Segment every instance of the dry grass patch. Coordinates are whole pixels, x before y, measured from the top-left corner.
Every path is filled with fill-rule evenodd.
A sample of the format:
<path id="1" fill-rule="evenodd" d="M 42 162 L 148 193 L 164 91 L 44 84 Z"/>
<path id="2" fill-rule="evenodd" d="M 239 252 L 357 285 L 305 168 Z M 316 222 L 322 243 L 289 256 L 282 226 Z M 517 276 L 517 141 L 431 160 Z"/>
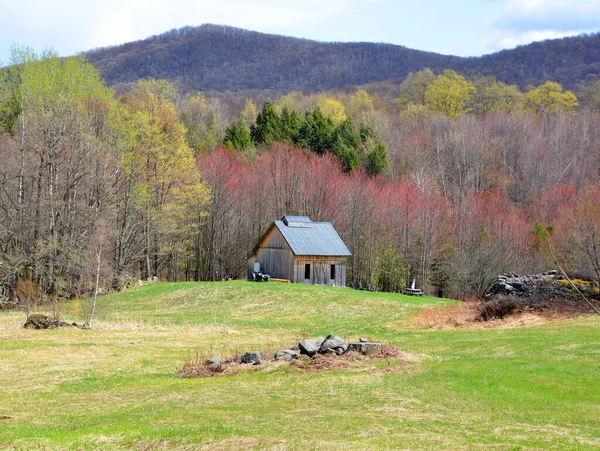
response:
<path id="1" fill-rule="evenodd" d="M 476 304 L 470 303 L 464 303 L 458 305 L 426 309 L 419 314 L 410 319 L 409 323 L 426 329 L 435 330 L 440 330 L 460 328 L 479 329 L 497 328 L 502 329 L 537 326 L 553 322 L 565 321 L 575 316 L 574 314 L 562 313 L 552 309 L 519 311 L 501 318 L 492 318 L 486 321 L 480 319 L 480 312 Z"/>
<path id="2" fill-rule="evenodd" d="M 472 326 L 475 322 L 478 313 L 474 305 L 470 303 L 464 303 L 464 304 L 426 309 L 416 316 L 410 319 L 410 323 L 429 329 L 439 330 L 442 329 L 466 327 Z"/>

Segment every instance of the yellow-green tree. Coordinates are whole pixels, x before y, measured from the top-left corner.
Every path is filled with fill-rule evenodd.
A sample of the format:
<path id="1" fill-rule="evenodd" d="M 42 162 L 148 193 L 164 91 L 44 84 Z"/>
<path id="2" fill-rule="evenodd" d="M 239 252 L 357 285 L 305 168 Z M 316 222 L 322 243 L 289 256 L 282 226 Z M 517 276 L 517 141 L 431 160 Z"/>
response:
<path id="1" fill-rule="evenodd" d="M 400 111 L 405 110 L 410 105 L 425 105 L 425 93 L 435 78 L 435 75 L 431 69 L 427 68 L 415 73 L 410 73 L 400 86 L 398 99 L 394 101 Z"/>
<path id="2" fill-rule="evenodd" d="M 516 85 L 508 85 L 488 76 L 481 76 L 474 79 L 474 84 L 476 91 L 472 97 L 472 106 L 474 113 L 481 115 L 485 115 L 498 112 L 503 112 L 509 114 L 523 109 L 524 103 L 524 95 Z"/>
<path id="3" fill-rule="evenodd" d="M 353 94 L 351 96 L 346 106 L 346 111 L 349 117 L 356 121 L 361 122 L 365 120 L 365 116 L 368 112 L 372 111 L 374 107 L 373 102 L 371 97 L 367 91 L 363 89 L 359 89 Z"/>
<path id="4" fill-rule="evenodd" d="M 303 96 L 302 92 L 294 91 L 282 96 L 277 100 L 276 104 L 278 112 L 281 113 L 285 107 L 290 111 L 300 111 L 300 101 Z"/>
<path id="5" fill-rule="evenodd" d="M 114 103 L 112 90 L 107 88 L 96 69 L 83 57 L 60 58 L 51 50 L 38 54 L 27 48 L 15 47 L 12 51 L 11 66 L 5 70 L 6 80 L 4 87 L 8 106 L 4 101 L 0 107 L 0 116 L 9 117 L 8 121 L 0 119 L 14 144 L 1 149 L 2 157 L 8 157 L 12 147 L 14 153 L 12 161 L 3 160 L 2 166 L 10 168 L 10 179 L 4 176 L 3 193 L 10 192 L 10 209 L 0 196 L 4 216 L 9 217 L 14 225 L 14 234 L 5 250 L 19 261 L 28 262 L 12 269 L 21 277 L 34 279 L 45 292 L 55 294 L 83 280 L 81 272 L 85 265 L 83 250 L 96 221 L 109 211 L 111 200 L 108 179 L 112 165 L 110 119 Z"/>
<path id="6" fill-rule="evenodd" d="M 152 82 L 144 80 L 137 83 L 131 92 L 123 98 L 124 113 L 131 130 L 135 130 L 134 145 L 126 159 L 126 169 L 135 175 L 132 191 L 135 201 L 135 205 L 143 219 L 145 277 L 158 276 L 161 261 L 172 260 L 177 249 L 173 236 L 174 230 L 169 225 L 176 216 L 174 212 L 182 210 L 176 206 L 183 204 L 188 206 L 189 193 L 200 193 L 205 191 L 195 164 L 194 152 L 186 143 L 186 129 L 179 120 L 172 102 L 168 99 L 156 95 Z M 207 196 L 199 196 L 199 205 L 204 205 Z"/>
<path id="7" fill-rule="evenodd" d="M 525 107 L 540 116 L 562 112 L 571 112 L 579 106 L 577 98 L 573 92 L 564 90 L 562 85 L 555 82 L 548 81 L 536 88 L 530 87 L 525 95 Z"/>
<path id="8" fill-rule="evenodd" d="M 244 109 L 241 114 L 241 116 L 245 122 L 246 126 L 249 128 L 256 120 L 258 114 L 256 105 L 254 103 L 251 99 L 247 99 L 245 105 Z"/>
<path id="9" fill-rule="evenodd" d="M 200 93 L 184 99 L 179 107 L 179 116 L 186 129 L 186 140 L 188 145 L 193 149 L 197 151 L 207 151 L 212 150 L 217 147 L 220 143 L 215 114 L 212 107 L 209 104 L 203 94 Z"/>
<path id="10" fill-rule="evenodd" d="M 458 118 L 469 111 L 468 107 L 472 94 L 476 91 L 475 87 L 462 76 L 451 70 L 445 70 L 443 74 L 437 76 L 427 89 L 425 93 L 425 105 L 431 110 L 445 115 L 451 118 Z"/>
<path id="11" fill-rule="evenodd" d="M 329 97 L 322 95 L 319 96 L 318 105 L 323 115 L 332 119 L 335 124 L 339 124 L 348 118 L 347 117 L 344 105 L 339 101 Z"/>

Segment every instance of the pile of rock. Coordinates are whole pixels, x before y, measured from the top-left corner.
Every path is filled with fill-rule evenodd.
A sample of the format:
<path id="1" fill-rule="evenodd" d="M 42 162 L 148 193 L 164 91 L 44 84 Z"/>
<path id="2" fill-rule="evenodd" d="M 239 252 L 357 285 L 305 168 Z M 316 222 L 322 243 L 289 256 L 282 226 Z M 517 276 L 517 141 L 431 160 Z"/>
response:
<path id="1" fill-rule="evenodd" d="M 278 361 L 280 360 L 289 361 L 300 358 L 301 354 L 312 358 L 317 355 L 340 355 L 352 352 L 370 356 L 382 353 L 382 344 L 379 342 L 373 342 L 361 337 L 358 342 L 349 343 L 340 337 L 335 335 L 329 335 L 326 337 L 321 337 L 304 340 L 294 347 L 277 351 L 273 356 L 273 360 Z M 240 365 L 262 365 L 269 362 L 268 358 L 265 359 L 259 351 L 244 352 L 240 357 L 239 364 L 232 358 L 223 361 L 217 356 L 212 357 L 204 362 L 203 366 L 207 369 L 214 372 L 221 372 L 225 367 Z"/>
<path id="2" fill-rule="evenodd" d="M 23 327 L 31 329 L 52 329 L 58 327 L 67 327 L 71 326 L 80 327 L 77 323 L 68 323 L 56 320 L 47 316 L 40 314 L 32 314 L 28 316 L 28 317 Z"/>
<path id="3" fill-rule="evenodd" d="M 360 338 L 358 342 L 348 343 L 337 335 L 329 335 L 326 337 L 322 337 L 304 340 L 298 344 L 300 353 L 312 357 L 318 354 L 330 354 L 341 355 L 350 352 L 356 352 L 367 355 L 374 355 L 380 353 L 382 347 L 381 343 L 375 342 L 371 342 L 364 338 Z"/>
<path id="4" fill-rule="evenodd" d="M 534 306 L 543 300 L 564 299 L 570 296 L 571 290 L 569 286 L 562 284 L 558 282 L 557 271 L 551 271 L 540 274 L 521 276 L 514 273 L 505 274 L 498 277 L 486 292 L 485 300 L 489 300 L 500 295 L 514 296 L 529 301 Z"/>

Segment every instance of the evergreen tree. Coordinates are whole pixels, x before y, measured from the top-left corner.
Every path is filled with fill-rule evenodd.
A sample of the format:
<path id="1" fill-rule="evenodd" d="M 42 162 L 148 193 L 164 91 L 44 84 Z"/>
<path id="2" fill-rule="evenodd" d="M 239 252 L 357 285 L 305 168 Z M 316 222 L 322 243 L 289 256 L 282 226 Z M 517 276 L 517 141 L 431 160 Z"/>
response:
<path id="1" fill-rule="evenodd" d="M 268 145 L 275 141 L 281 141 L 282 139 L 281 125 L 280 118 L 271 101 L 266 99 L 262 110 L 258 115 L 255 122 L 251 127 L 251 136 L 256 145 Z"/>
<path id="2" fill-rule="evenodd" d="M 324 116 L 318 107 L 313 110 L 306 113 L 305 118 L 300 130 L 298 143 L 304 148 L 309 149 L 319 154 L 323 154 L 328 152 L 332 152 L 335 141 L 335 127 L 332 119 Z"/>
<path id="3" fill-rule="evenodd" d="M 245 118 L 241 116 L 237 121 L 231 124 L 225 131 L 224 144 L 225 147 L 231 150 L 241 151 L 249 148 L 253 146 L 252 137 L 246 125 Z"/>
<path id="4" fill-rule="evenodd" d="M 337 138 L 339 137 L 345 145 L 351 147 L 356 148 L 359 144 L 361 140 L 361 136 L 354 123 L 351 119 L 346 119 L 337 126 L 335 132 Z"/>
<path id="5" fill-rule="evenodd" d="M 334 144 L 332 151 L 340 163 L 344 172 L 350 172 L 356 169 L 360 168 L 362 161 L 360 155 L 355 147 L 350 146 L 346 145 L 342 139 L 338 135 L 338 137 Z"/>
<path id="6" fill-rule="evenodd" d="M 291 112 L 285 105 L 281 113 L 280 122 L 281 140 L 287 142 L 291 143 L 298 144 L 299 138 L 299 134 L 301 126 L 303 121 L 296 111 L 292 110 Z"/>
<path id="7" fill-rule="evenodd" d="M 373 177 L 384 172 L 387 167 L 387 153 L 385 145 L 380 141 L 375 144 L 373 149 L 367 154 L 366 159 L 366 168 L 367 174 L 371 177 Z"/>
<path id="8" fill-rule="evenodd" d="M 344 171 L 349 172 L 360 167 L 362 161 L 357 149 L 361 141 L 361 137 L 352 120 L 347 119 L 336 127 L 334 134 L 335 136 L 332 150 L 333 154 L 337 157 L 341 164 Z"/>

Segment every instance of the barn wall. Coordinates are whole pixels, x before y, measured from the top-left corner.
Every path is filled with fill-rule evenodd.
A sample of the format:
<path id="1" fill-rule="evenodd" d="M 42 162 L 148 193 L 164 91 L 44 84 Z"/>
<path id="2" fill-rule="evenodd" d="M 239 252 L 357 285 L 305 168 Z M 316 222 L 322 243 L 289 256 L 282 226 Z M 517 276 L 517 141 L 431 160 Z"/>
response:
<path id="1" fill-rule="evenodd" d="M 346 259 L 342 257 L 303 256 L 297 256 L 294 262 L 294 276 L 292 280 L 295 283 L 299 283 L 317 285 L 333 285 L 344 288 L 346 279 Z M 311 270 L 310 279 L 305 279 L 305 264 L 311 264 Z M 331 265 L 336 265 L 335 281 L 330 278 L 330 269 Z"/>
<path id="2" fill-rule="evenodd" d="M 294 264 L 294 256 L 287 243 L 277 228 L 273 227 L 260 244 L 257 250 L 256 255 L 248 259 L 248 267 L 250 274 L 254 269 L 254 262 L 260 262 L 262 273 L 269 274 L 271 277 L 292 280 Z"/>

